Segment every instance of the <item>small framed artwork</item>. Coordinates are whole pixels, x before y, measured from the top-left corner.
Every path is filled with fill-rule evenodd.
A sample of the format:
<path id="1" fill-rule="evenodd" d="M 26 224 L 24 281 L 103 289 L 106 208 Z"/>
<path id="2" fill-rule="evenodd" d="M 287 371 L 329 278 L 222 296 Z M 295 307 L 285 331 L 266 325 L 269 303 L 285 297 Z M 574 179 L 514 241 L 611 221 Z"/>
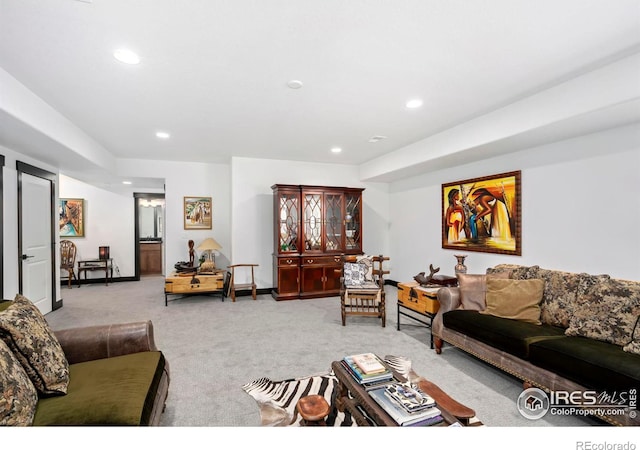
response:
<path id="1" fill-rule="evenodd" d="M 521 255 L 521 171 L 505 173 L 442 184 L 442 248 L 480 252 L 517 255 Z"/>
<path id="2" fill-rule="evenodd" d="M 59 235 L 62 237 L 85 237 L 84 209 L 84 199 L 70 198 L 59 198 Z"/>
<path id="3" fill-rule="evenodd" d="M 212 201 L 211 197 L 184 197 L 184 230 L 208 229 L 212 229 Z"/>

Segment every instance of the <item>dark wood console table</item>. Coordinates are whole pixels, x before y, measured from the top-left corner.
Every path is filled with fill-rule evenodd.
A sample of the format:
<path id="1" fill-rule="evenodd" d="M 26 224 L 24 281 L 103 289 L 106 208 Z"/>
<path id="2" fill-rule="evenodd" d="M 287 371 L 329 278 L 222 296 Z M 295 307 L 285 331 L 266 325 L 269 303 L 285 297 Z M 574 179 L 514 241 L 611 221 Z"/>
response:
<path id="1" fill-rule="evenodd" d="M 113 258 L 108 258 L 106 259 L 94 259 L 78 261 L 78 286 L 81 287 L 82 273 L 84 273 L 84 280 L 87 281 L 87 271 L 96 271 L 96 270 L 105 272 L 105 285 L 109 286 L 108 285 L 109 279 L 113 280 Z"/>

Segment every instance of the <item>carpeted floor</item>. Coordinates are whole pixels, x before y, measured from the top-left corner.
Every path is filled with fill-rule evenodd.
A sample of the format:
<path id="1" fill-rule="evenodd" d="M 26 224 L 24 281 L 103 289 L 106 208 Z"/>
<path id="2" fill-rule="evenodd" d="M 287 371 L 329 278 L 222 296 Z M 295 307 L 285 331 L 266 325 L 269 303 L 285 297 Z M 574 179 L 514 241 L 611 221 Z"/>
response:
<path id="1" fill-rule="evenodd" d="M 138 282 L 117 282 L 109 285 L 93 284 L 61 290 L 64 307 L 47 315 L 47 320 L 53 329 L 152 319 L 157 345 L 164 353 L 171 366 L 171 386 L 162 425 L 206 427 L 213 426 L 260 426 L 261 418 L 256 402 L 242 390 L 242 385 L 262 377 L 279 380 L 329 372 L 331 362 L 349 354 L 372 352 L 381 355 L 396 355 L 410 358 L 415 372 L 434 382 L 456 399 L 474 409 L 479 419 L 488 427 L 584 426 L 601 423 L 592 419 L 572 416 L 550 416 L 534 421 L 523 418 L 516 409 L 516 400 L 521 391 L 521 382 L 449 346 L 439 355 L 429 348 L 429 331 L 420 325 L 409 325 L 409 319 L 402 318 L 401 332 L 396 329 L 396 288 L 387 285 L 387 326 L 382 328 L 378 319 L 348 316 L 346 327 L 341 326 L 339 298 L 328 298 L 276 302 L 265 294 L 254 301 L 249 297 L 239 297 L 235 303 L 215 297 L 197 296 L 171 301 L 164 307 L 163 277 L 147 277 Z"/>

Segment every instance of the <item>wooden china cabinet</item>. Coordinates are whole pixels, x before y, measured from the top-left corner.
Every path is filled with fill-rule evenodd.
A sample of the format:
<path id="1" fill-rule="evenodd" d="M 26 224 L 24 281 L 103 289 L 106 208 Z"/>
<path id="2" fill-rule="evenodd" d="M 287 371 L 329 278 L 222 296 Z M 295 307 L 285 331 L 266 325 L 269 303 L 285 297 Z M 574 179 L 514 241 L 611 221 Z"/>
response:
<path id="1" fill-rule="evenodd" d="M 338 295 L 340 290 L 341 254 L 362 254 L 362 188 L 332 187 L 276 184 L 272 186 L 274 198 L 274 250 L 273 254 L 274 288 L 271 295 L 277 300 L 323 297 Z"/>

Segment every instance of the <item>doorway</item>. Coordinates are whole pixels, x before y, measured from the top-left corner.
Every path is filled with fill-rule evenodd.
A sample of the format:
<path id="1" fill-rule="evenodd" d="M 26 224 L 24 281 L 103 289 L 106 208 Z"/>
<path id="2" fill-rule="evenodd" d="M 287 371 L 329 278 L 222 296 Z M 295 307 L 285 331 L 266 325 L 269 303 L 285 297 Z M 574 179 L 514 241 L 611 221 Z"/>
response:
<path id="1" fill-rule="evenodd" d="M 33 166 L 17 161 L 16 165 L 18 177 L 18 253 L 20 260 L 18 264 L 19 280 L 19 292 L 30 300 L 44 314 L 61 307 L 63 302 L 56 302 L 55 248 L 56 236 L 55 206 L 56 175 Z"/>
<path id="2" fill-rule="evenodd" d="M 164 275 L 164 265 L 165 243 L 164 234 L 165 224 L 165 198 L 164 194 L 141 193 L 134 193 L 135 207 L 135 236 L 136 250 L 135 254 L 136 264 L 136 279 L 139 280 L 140 276 L 151 275 Z"/>

